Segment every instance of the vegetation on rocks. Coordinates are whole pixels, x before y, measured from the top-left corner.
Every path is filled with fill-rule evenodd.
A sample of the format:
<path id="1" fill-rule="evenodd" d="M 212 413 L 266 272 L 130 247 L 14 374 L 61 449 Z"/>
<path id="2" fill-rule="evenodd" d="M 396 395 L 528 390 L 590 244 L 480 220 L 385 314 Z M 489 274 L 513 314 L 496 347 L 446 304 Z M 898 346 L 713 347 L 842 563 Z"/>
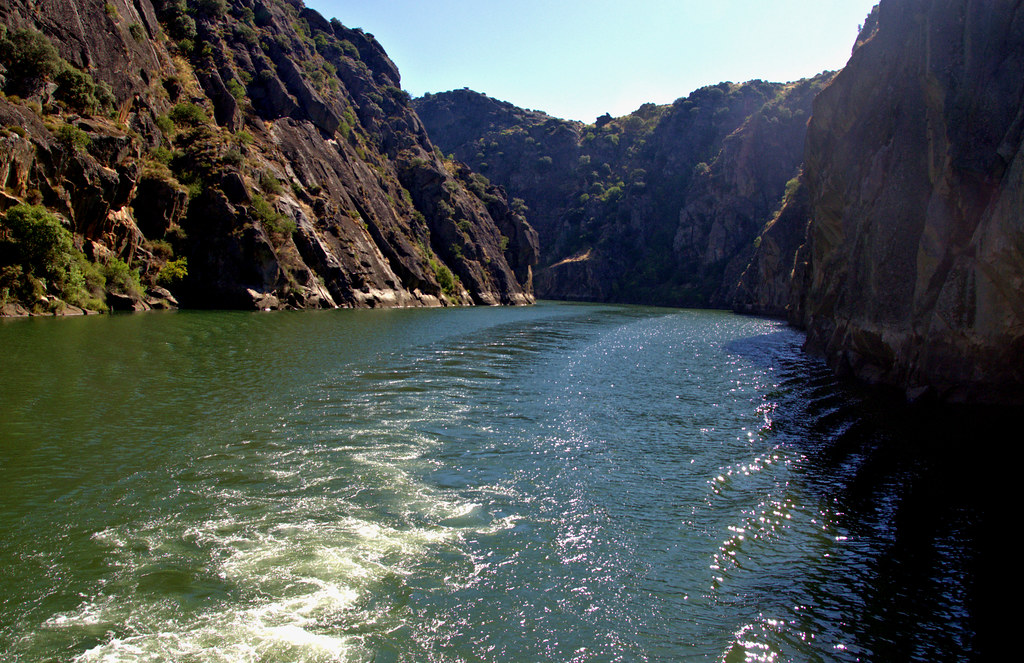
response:
<path id="1" fill-rule="evenodd" d="M 813 97 L 832 77 L 825 75 L 785 85 L 755 81 L 706 87 L 669 105 L 644 104 L 633 113 L 617 119 L 606 115 L 589 125 L 557 119 L 535 111 L 527 111 L 468 90 L 429 95 L 415 101 L 415 107 L 438 145 L 523 201 L 540 236 L 542 252 L 535 288 L 542 297 L 700 306 L 729 306 L 740 274 L 750 258 L 751 245 L 801 164 L 804 132 Z"/>
<path id="2" fill-rule="evenodd" d="M 296 0 L 142 0 L 135 3 L 91 1 L 43 8 L 28 0 L 13 0 L 0 7 L 0 166 L 10 173 L 0 211 L 31 204 L 58 219 L 73 248 L 65 273 L 21 252 L 21 236 L 6 228 L 3 261 L 5 312 L 39 311 L 39 294 L 89 308 L 140 309 L 181 305 L 254 308 L 530 303 L 536 241 L 521 218 L 513 221 L 502 191 L 453 174 L 437 156 L 401 88 L 398 71 L 372 36 L 322 17 Z M 74 265 L 90 265 L 91 281 L 79 289 Z M 459 221 L 459 253 L 452 251 L 451 219 Z"/>
<path id="3" fill-rule="evenodd" d="M 74 245 L 72 235 L 57 216 L 38 205 L 19 204 L 9 209 L 0 219 L 0 307 L 12 302 L 25 302 L 34 312 L 52 312 L 66 305 L 106 310 L 101 298 L 106 280 L 102 268 L 89 262 Z"/>

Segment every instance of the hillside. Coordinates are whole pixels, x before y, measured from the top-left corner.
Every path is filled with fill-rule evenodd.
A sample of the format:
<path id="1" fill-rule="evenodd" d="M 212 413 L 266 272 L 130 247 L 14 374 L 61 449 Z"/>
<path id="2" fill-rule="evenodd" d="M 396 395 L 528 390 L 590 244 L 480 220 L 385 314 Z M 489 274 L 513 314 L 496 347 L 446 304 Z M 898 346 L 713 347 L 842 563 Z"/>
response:
<path id="1" fill-rule="evenodd" d="M 755 81 L 706 87 L 667 106 L 645 105 L 626 117 L 602 117 L 593 125 L 561 120 L 464 90 L 426 96 L 413 103 L 434 142 L 499 185 L 520 201 L 541 240 L 541 264 L 535 284 L 539 297 L 728 308 L 740 276 L 749 261 L 757 235 L 779 205 L 789 180 L 797 174 L 802 160 L 805 129 L 813 97 L 832 77 L 827 74 L 788 85 Z"/>
<path id="2" fill-rule="evenodd" d="M 11 0 L 0 5 L 0 171 L 6 174 L 0 201 L 0 305 L 6 313 L 173 307 L 288 308 L 351 306 L 433 306 L 445 304 L 524 304 L 532 301 L 532 266 L 536 259 L 536 234 L 496 187 L 484 185 L 464 167 L 439 157 L 400 86 L 399 73 L 373 36 L 325 19 L 296 0 L 85 0 L 75 3 Z"/>

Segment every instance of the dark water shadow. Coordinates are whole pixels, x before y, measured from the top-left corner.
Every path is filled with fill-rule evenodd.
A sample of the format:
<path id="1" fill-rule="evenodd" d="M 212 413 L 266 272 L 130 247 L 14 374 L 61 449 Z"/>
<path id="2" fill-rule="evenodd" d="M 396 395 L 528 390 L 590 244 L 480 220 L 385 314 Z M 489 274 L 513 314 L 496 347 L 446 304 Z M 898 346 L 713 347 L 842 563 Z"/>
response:
<path id="1" fill-rule="evenodd" d="M 1017 471 L 1013 448 L 1019 436 L 1019 413 L 1012 408 L 909 404 L 899 394 L 835 378 L 822 361 L 801 352 L 799 332 L 784 330 L 731 343 L 725 349 L 776 372 L 778 388 L 769 395 L 775 406 L 769 435 L 804 457 L 802 479 L 806 487 L 833 510 L 837 524 L 849 532 L 851 553 L 843 578 L 833 578 L 856 595 L 840 603 L 845 613 L 841 617 L 858 637 L 859 661 L 989 661 L 1005 647 L 1011 614 L 992 605 L 992 597 L 1008 591 L 1007 578 L 1016 571 L 1006 534 L 1014 529 L 1015 497 L 1010 495 Z"/>

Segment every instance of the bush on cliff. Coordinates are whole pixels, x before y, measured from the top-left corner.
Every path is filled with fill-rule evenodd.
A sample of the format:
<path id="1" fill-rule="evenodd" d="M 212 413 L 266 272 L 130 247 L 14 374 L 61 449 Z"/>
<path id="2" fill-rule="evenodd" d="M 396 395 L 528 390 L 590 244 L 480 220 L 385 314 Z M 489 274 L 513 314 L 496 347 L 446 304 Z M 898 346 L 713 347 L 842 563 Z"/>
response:
<path id="1" fill-rule="evenodd" d="M 0 220 L 0 301 L 15 299 L 34 305 L 46 294 L 56 295 L 68 303 L 95 309 L 106 308 L 94 296 L 101 292 L 105 282 L 95 268 L 74 246 L 71 233 L 61 223 L 58 217 L 40 206 L 19 204 L 9 210 Z"/>
<path id="2" fill-rule="evenodd" d="M 140 273 L 138 269 L 131 269 L 127 263 L 115 257 L 109 257 L 101 267 L 101 271 L 106 280 L 109 291 L 141 298 L 142 288 L 140 278 Z"/>
<path id="3" fill-rule="evenodd" d="M 37 90 L 45 80 L 56 75 L 61 67 L 61 60 L 55 48 L 42 33 L 28 29 L 17 29 L 9 33 L 0 26 L 0 61 L 7 69 L 5 91 L 10 94 L 28 96 Z"/>
<path id="4" fill-rule="evenodd" d="M 439 261 L 434 257 L 430 257 L 428 260 L 430 266 L 441 289 L 442 294 L 449 297 L 455 297 L 458 293 L 458 286 L 459 282 L 448 267 Z"/>
<path id="5" fill-rule="evenodd" d="M 114 98 L 108 86 L 104 83 L 97 84 L 89 73 L 82 71 L 60 58 L 56 49 L 44 34 L 28 29 L 19 29 L 7 33 L 0 25 L 0 61 L 7 69 L 5 91 L 12 94 L 30 96 L 40 90 L 45 82 L 52 81 L 58 85 L 53 95 L 74 111 L 89 114 L 104 111 L 113 106 Z"/>
<path id="6" fill-rule="evenodd" d="M 193 103 L 179 103 L 174 106 L 169 114 L 169 118 L 176 124 L 180 126 L 197 126 L 209 123 L 209 117 L 203 108 Z"/>
<path id="7" fill-rule="evenodd" d="M 91 75 L 81 71 L 65 62 L 60 71 L 56 74 L 54 81 L 58 86 L 54 94 L 56 98 L 66 103 L 69 108 L 87 114 L 106 111 L 114 105 L 114 97 L 106 83 L 95 83 Z"/>

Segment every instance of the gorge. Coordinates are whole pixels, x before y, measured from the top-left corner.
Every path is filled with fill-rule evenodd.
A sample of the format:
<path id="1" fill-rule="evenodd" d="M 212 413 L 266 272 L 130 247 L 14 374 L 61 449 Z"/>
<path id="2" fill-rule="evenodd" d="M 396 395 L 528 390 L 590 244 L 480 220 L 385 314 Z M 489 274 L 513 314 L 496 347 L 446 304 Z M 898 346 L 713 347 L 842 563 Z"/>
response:
<path id="1" fill-rule="evenodd" d="M 434 306 L 442 304 L 520 304 L 532 302 L 530 269 L 536 252 L 535 235 L 523 218 L 509 209 L 502 194 L 472 181 L 466 169 L 438 157 L 400 86 L 400 74 L 371 35 L 329 21 L 297 2 L 88 1 L 83 3 L 7 1 L 2 5 L 4 90 L 0 111 L 4 134 L 0 148 L 0 169 L 5 175 L 4 209 L 29 203 L 56 213 L 71 233 L 74 246 L 48 247 L 48 262 L 12 226 L 4 243 L 3 299 L 13 310 L 83 308 L 137 309 L 172 306 L 263 309 L 350 306 Z"/>
<path id="2" fill-rule="evenodd" d="M 1024 7 L 1020 0 L 883 0 L 864 21 L 845 69 L 790 82 L 726 82 L 590 124 L 565 120 L 464 89 L 412 98 L 377 38 L 290 0 L 6 0 L 0 8 L 0 660 L 108 663 L 659 661 L 989 661 L 1012 643 L 1011 614 L 991 599 L 1013 567 L 1005 548 L 1017 505 L 1005 440 L 1024 401 Z"/>
<path id="3" fill-rule="evenodd" d="M 91 1 L 79 4 L 10 2 L 3 6 L 0 170 L 5 174 L 0 286 L 5 314 L 159 308 L 294 308 L 531 303 L 535 297 L 716 308 L 788 317 L 837 371 L 946 400 L 1019 402 L 1024 344 L 1019 168 L 1022 49 L 1016 6 L 963 1 L 894 0 L 880 3 L 867 19 L 845 70 L 787 84 L 753 81 L 705 87 L 667 106 L 645 104 L 632 114 L 584 126 L 462 90 L 411 100 L 401 89 L 399 72 L 372 35 L 327 20 L 298 1 Z"/>

